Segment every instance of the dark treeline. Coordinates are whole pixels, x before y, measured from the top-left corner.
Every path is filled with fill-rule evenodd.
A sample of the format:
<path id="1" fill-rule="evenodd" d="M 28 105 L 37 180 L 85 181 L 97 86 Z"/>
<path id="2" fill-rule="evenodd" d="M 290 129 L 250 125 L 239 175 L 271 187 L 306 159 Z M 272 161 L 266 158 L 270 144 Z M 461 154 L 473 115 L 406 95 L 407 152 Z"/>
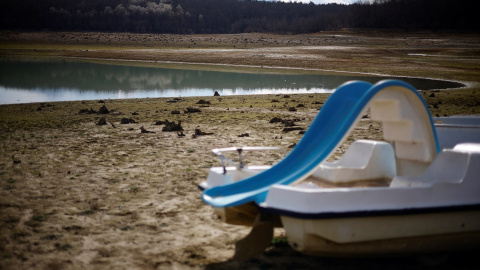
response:
<path id="1" fill-rule="evenodd" d="M 268 1 L 242 0 L 79 0 L 75 1 L 67 0 L 0 0 L 0 29 L 16 30 L 83 31 L 129 32 L 144 33 L 240 33 L 244 32 L 299 33 L 307 33 L 344 28 L 376 28 L 414 30 L 453 30 L 478 31 L 480 22 L 476 17 L 473 0 L 390 0 L 361 1 L 350 5 L 331 4 L 322 5 Z"/>

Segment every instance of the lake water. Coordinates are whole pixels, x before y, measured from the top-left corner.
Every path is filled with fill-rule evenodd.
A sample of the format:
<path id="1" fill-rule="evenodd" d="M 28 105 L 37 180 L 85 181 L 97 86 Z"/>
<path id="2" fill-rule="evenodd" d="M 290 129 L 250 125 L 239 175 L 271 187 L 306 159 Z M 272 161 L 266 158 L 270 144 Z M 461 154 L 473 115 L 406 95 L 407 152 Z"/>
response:
<path id="1" fill-rule="evenodd" d="M 374 83 L 386 77 L 299 74 L 301 75 L 275 74 L 261 74 L 226 72 L 157 68 L 93 63 L 61 59 L 42 59 L 8 58 L 0 57 L 0 104 L 81 100 L 116 99 L 170 97 L 203 96 L 212 96 L 217 90 L 220 95 L 286 94 L 301 93 L 330 93 L 344 82 L 351 80 L 362 80 Z M 455 88 L 464 86 L 460 83 L 414 78 L 401 78 L 420 90 Z"/>

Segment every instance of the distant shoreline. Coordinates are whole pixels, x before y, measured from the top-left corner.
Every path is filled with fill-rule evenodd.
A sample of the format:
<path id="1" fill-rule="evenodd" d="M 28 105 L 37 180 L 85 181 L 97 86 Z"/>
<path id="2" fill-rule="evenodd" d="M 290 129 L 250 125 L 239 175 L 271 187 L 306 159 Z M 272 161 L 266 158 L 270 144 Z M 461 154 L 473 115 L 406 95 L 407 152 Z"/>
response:
<path id="1" fill-rule="evenodd" d="M 459 95 L 459 100 L 467 100 L 480 90 L 480 63 L 474 59 L 480 58 L 478 47 L 471 44 L 480 44 L 480 34 L 411 33 L 386 31 L 355 31 L 347 30 L 300 35 L 282 35 L 258 33 L 236 34 L 188 35 L 79 32 L 20 32 L 4 31 L 0 32 L 0 56 L 38 56 L 69 58 L 94 62 L 104 62 L 143 66 L 166 67 L 235 72 L 268 73 L 358 74 L 435 79 L 463 83 L 465 87 L 448 91 Z M 448 105 L 455 109 L 440 114 L 457 114 L 466 109 L 470 115 L 469 108 L 462 108 L 461 102 Z"/>

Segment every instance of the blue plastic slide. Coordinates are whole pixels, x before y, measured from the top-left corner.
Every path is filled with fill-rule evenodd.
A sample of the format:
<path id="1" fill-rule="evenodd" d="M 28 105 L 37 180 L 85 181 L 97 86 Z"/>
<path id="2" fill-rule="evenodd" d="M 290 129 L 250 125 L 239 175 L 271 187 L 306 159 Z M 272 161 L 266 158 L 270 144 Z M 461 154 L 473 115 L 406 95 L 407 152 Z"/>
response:
<path id="1" fill-rule="evenodd" d="M 365 82 L 357 81 L 348 82 L 342 85 L 330 96 L 309 128 L 295 148 L 282 160 L 268 170 L 234 183 L 205 190 L 202 195 L 202 199 L 207 203 L 215 207 L 227 207 L 236 206 L 251 202 L 259 204 L 264 201 L 270 187 L 275 184 L 287 185 L 305 179 L 315 170 L 317 166 L 329 156 L 350 132 L 353 125 L 361 116 L 362 111 L 375 94 L 389 86 L 399 86 L 415 93 L 423 100 L 414 87 L 404 82 L 395 80 L 386 80 L 373 85 Z M 433 130 L 433 122 L 430 116 L 430 120 Z M 436 142 L 437 152 L 440 150 Z M 423 102 L 425 109 L 428 106 Z"/>

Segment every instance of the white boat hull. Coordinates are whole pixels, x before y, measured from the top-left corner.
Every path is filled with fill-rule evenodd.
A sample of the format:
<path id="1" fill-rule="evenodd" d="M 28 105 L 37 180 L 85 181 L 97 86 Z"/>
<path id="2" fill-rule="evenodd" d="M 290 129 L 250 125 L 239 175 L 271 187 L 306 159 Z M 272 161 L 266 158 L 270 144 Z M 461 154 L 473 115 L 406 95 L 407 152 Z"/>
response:
<path id="1" fill-rule="evenodd" d="M 449 250 L 475 248 L 480 248 L 480 210 L 468 211 L 442 213 L 387 216 L 356 217 L 348 218 L 316 219 L 304 219 L 282 216 L 281 219 L 291 246 L 302 253 L 318 255 L 356 255 L 360 256 L 373 255 L 384 255 L 439 252 Z"/>

